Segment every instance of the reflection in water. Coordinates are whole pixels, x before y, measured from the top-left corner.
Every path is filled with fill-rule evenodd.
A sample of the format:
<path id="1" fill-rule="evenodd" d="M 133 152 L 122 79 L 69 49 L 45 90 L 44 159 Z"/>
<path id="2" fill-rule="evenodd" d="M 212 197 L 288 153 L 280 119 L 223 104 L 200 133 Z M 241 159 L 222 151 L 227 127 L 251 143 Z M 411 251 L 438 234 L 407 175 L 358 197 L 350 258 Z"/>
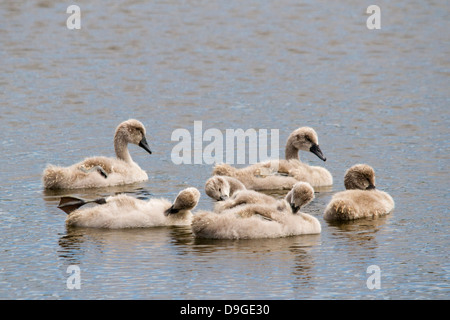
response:
<path id="1" fill-rule="evenodd" d="M 141 247 L 149 244 L 153 247 L 165 246 L 170 237 L 169 229 L 160 227 L 150 228 L 120 229 L 81 228 L 79 227 L 66 227 L 66 234 L 60 237 L 59 242 L 59 248 L 58 253 L 60 257 L 71 261 L 75 259 L 83 260 L 83 250 L 95 248 L 96 254 L 101 255 L 112 248 L 120 251 L 134 246 Z"/>
<path id="2" fill-rule="evenodd" d="M 251 274 L 252 270 L 265 269 L 266 282 L 277 279 L 281 281 L 282 288 L 276 289 L 272 288 L 271 298 L 277 299 L 283 296 L 277 294 L 277 290 L 291 290 L 288 288 L 303 288 L 312 286 L 311 280 L 315 278 L 316 271 L 314 254 L 309 253 L 320 244 L 320 235 L 303 235 L 299 236 L 274 239 L 218 240 L 206 239 L 195 239 L 194 244 L 189 250 L 193 252 L 201 260 L 207 262 L 209 257 L 214 256 L 233 257 L 233 263 L 241 269 L 247 270 Z M 282 283 L 281 279 L 290 274 L 293 280 L 289 283 Z"/>
<path id="3" fill-rule="evenodd" d="M 84 244 L 84 235 L 81 229 L 79 230 L 75 230 L 63 236 L 59 239 L 58 243 L 60 247 L 58 251 L 58 255 L 70 265 L 73 264 L 79 264 L 83 258 L 85 249 Z"/>
<path id="4" fill-rule="evenodd" d="M 389 218 L 392 213 L 389 215 L 373 219 L 359 219 L 351 221 L 329 221 L 325 222 L 330 226 L 330 234 L 340 246 L 350 248 L 349 256 L 362 256 L 366 259 L 372 259 L 376 257 L 377 253 L 376 251 L 379 246 L 377 238 L 377 234 L 389 219 Z"/>
<path id="5" fill-rule="evenodd" d="M 96 259 L 96 268 L 88 270 L 90 279 L 100 277 L 102 270 L 116 266 L 116 275 L 120 277 L 122 268 L 121 256 L 128 257 L 128 263 L 134 263 L 134 257 L 141 256 L 144 251 L 148 257 L 144 264 L 133 265 L 135 274 L 151 274 L 169 271 L 172 274 L 164 277 L 175 277 L 172 281 L 191 286 L 193 291 L 196 286 L 190 281 L 198 281 L 199 277 L 224 277 L 224 281 L 237 272 L 242 279 L 243 283 L 248 282 L 253 283 L 253 277 L 263 277 L 264 281 L 280 280 L 291 274 L 294 280 L 291 284 L 283 284 L 280 288 L 269 294 L 276 298 L 281 298 L 283 290 L 290 290 L 289 287 L 296 288 L 313 286 L 309 281 L 315 278 L 315 258 L 309 252 L 320 244 L 320 235 L 313 235 L 290 237 L 277 239 L 229 240 L 218 240 L 198 239 L 194 238 L 189 227 L 163 227 L 140 229 L 116 230 L 107 230 L 91 228 L 67 228 L 66 233 L 60 237 L 58 255 L 67 265 L 78 264 L 83 271 L 86 261 Z M 154 269 L 161 263 L 172 266 L 165 271 Z M 142 281 L 148 281 L 151 286 L 152 278 L 143 278 Z M 225 282 L 222 289 L 226 288 L 231 283 Z M 197 270 L 203 270 L 200 275 Z"/>
<path id="6" fill-rule="evenodd" d="M 241 239 L 237 240 L 219 239 L 202 239 L 194 238 L 192 250 L 199 254 L 217 252 L 224 250 L 235 250 L 239 252 L 243 250 L 249 253 L 266 253 L 271 252 L 284 251 L 292 245 L 297 246 L 311 247 L 317 245 L 320 239 L 320 235 L 305 235 L 303 236 L 299 236 L 269 239 Z"/>
<path id="7" fill-rule="evenodd" d="M 313 281 L 316 277 L 317 270 L 316 265 L 316 256 L 313 254 L 311 254 L 311 250 L 320 245 L 320 235 L 306 235 L 304 236 L 299 236 L 296 242 L 290 245 L 289 250 L 292 254 L 294 262 L 292 269 L 292 274 L 296 280 L 296 281 L 292 283 L 293 288 L 303 289 L 308 288 L 313 288 L 314 284 Z"/>
<path id="8" fill-rule="evenodd" d="M 314 256 L 309 254 L 303 250 L 299 250 L 295 256 L 293 270 L 291 271 L 293 276 L 292 289 L 297 290 L 314 290 L 315 284 L 316 286 L 315 280 L 317 276 L 318 271 L 315 264 Z"/>
<path id="9" fill-rule="evenodd" d="M 377 233 L 383 225 L 385 225 L 392 213 L 388 214 L 388 215 L 377 218 L 371 219 L 371 218 L 351 220 L 352 221 L 325 221 L 328 225 L 333 227 L 337 232 L 332 233 L 336 235 L 338 234 L 348 238 L 354 242 L 363 242 L 374 239 Z"/>

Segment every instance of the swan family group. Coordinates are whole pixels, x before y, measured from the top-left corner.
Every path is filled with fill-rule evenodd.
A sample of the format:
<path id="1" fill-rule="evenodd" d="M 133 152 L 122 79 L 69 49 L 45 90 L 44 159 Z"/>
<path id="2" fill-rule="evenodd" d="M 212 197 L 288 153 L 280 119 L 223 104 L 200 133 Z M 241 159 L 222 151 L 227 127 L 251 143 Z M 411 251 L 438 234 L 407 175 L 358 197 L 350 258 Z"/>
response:
<path id="1" fill-rule="evenodd" d="M 253 164 L 243 168 L 236 168 L 227 164 L 215 164 L 212 176 L 205 182 L 205 193 L 216 202 L 212 211 L 199 210 L 193 213 L 193 209 L 197 206 L 200 196 L 199 190 L 193 186 L 180 191 L 173 202 L 162 198 L 143 200 L 124 194 L 87 201 L 71 197 L 62 197 L 58 207 L 67 213 L 66 223 L 67 227 L 121 228 L 136 228 L 181 225 L 191 226 L 193 235 L 199 238 L 222 239 L 237 239 L 272 238 L 306 234 L 316 234 L 321 232 L 321 224 L 317 218 L 299 210 L 314 199 L 314 187 L 333 185 L 333 178 L 329 171 L 321 166 L 310 166 L 300 161 L 299 150 L 312 152 L 322 160 L 327 161 L 319 147 L 317 133 L 311 127 L 301 127 L 291 133 L 286 143 L 285 159 L 274 160 Z M 128 150 L 128 143 L 138 145 L 151 154 L 146 138 L 146 131 L 142 122 L 131 119 L 121 123 L 117 128 L 114 137 L 115 158 L 101 157 L 92 157 L 68 167 L 49 165 L 44 170 L 42 180 L 45 189 L 62 189 L 93 188 L 128 184 L 148 180 L 147 174 L 132 159 Z M 390 213 L 394 208 L 394 201 L 389 194 L 375 188 L 375 171 L 367 164 L 356 164 L 347 170 L 344 177 L 345 191 L 337 192 L 325 208 L 323 218 L 327 220 L 351 220 L 363 218 L 376 218 Z M 275 198 L 260 191 L 264 190 L 286 190 L 287 194 L 284 198 Z"/>

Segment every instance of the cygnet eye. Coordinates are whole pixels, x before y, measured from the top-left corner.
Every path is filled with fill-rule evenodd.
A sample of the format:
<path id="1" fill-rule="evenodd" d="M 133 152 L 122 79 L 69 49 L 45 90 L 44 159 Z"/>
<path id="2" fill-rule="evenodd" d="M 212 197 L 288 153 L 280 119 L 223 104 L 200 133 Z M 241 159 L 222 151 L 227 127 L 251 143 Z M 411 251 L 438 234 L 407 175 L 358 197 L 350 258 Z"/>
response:
<path id="1" fill-rule="evenodd" d="M 219 192 L 221 192 L 221 188 L 219 188 Z"/>

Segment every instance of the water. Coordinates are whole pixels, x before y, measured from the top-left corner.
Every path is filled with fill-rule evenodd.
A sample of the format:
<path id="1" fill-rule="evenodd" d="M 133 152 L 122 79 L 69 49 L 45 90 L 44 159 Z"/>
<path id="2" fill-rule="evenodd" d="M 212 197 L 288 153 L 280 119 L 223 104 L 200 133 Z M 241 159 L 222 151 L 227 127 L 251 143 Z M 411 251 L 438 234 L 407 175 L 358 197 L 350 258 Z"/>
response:
<path id="1" fill-rule="evenodd" d="M 381 30 L 366 29 L 366 5 L 356 1 L 264 1 L 127 1 L 109 6 L 100 1 L 77 1 L 81 9 L 81 30 L 67 30 L 67 4 L 44 1 L 2 1 L 0 5 L 0 122 L 2 130 L 0 196 L 0 299 L 449 299 L 449 235 L 449 77 L 450 73 L 449 6 L 445 1 L 420 2 L 416 1 L 377 2 L 381 9 Z M 175 145 L 170 136 L 177 127 L 193 132 L 194 121 L 202 121 L 203 129 L 280 129 L 280 155 L 289 132 L 305 124 L 317 130 L 321 147 L 328 160 L 324 163 L 312 154 L 301 153 L 301 159 L 309 164 L 326 166 L 334 176 L 334 186 L 316 189 L 316 199 L 303 210 L 319 218 L 323 229 L 320 235 L 261 240 L 217 241 L 194 239 L 188 227 L 122 230 L 65 229 L 65 214 L 56 207 L 62 194 L 91 198 L 124 192 L 146 199 L 155 195 L 173 199 L 180 189 L 192 185 L 203 191 L 198 209 L 212 209 L 213 204 L 202 189 L 212 170 L 212 164 L 174 165 L 170 156 Z M 44 192 L 40 179 L 46 163 L 69 165 L 90 155 L 113 155 L 112 138 L 115 127 L 127 118 L 136 118 L 146 124 L 152 155 L 135 146 L 129 147 L 133 157 L 149 174 L 148 182 L 117 188 L 55 192 Z M 390 193 L 397 204 L 394 212 L 385 218 L 342 224 L 331 224 L 322 219 L 322 212 L 334 193 L 343 190 L 343 174 L 351 165 L 364 162 L 376 168 L 377 187 Z M 68 266 L 80 266 L 81 289 L 67 289 Z M 368 266 L 380 266 L 381 289 L 367 288 Z"/>

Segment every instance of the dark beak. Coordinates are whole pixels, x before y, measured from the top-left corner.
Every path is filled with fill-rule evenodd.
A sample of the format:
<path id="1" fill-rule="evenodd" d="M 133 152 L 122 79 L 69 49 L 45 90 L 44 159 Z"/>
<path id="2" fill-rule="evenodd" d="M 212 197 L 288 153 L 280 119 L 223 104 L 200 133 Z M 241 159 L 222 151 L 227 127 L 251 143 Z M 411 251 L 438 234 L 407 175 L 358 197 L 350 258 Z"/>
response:
<path id="1" fill-rule="evenodd" d="M 170 214 L 174 214 L 179 212 L 179 209 L 175 209 L 173 206 L 173 204 L 171 207 L 164 212 L 166 216 Z"/>
<path id="2" fill-rule="evenodd" d="M 152 152 L 149 147 L 145 136 L 144 136 L 141 141 L 140 140 L 139 146 L 145 150 L 150 154 L 152 154 Z"/>
<path id="3" fill-rule="evenodd" d="M 371 184 L 365 189 L 368 190 L 372 190 L 377 188 L 373 185 Z"/>
<path id="4" fill-rule="evenodd" d="M 318 144 L 312 144 L 314 145 L 310 148 L 310 152 L 314 153 L 317 157 L 318 156 L 321 160 L 326 161 L 326 158 L 324 157 L 322 152 Z"/>
<path id="5" fill-rule="evenodd" d="M 290 205 L 293 213 L 295 214 L 299 211 L 300 207 L 298 206 L 294 206 L 296 205 L 291 203 Z"/>
<path id="6" fill-rule="evenodd" d="M 219 201 L 224 201 L 228 199 L 228 196 L 224 195 L 222 195 L 221 197 L 220 195 Z"/>

